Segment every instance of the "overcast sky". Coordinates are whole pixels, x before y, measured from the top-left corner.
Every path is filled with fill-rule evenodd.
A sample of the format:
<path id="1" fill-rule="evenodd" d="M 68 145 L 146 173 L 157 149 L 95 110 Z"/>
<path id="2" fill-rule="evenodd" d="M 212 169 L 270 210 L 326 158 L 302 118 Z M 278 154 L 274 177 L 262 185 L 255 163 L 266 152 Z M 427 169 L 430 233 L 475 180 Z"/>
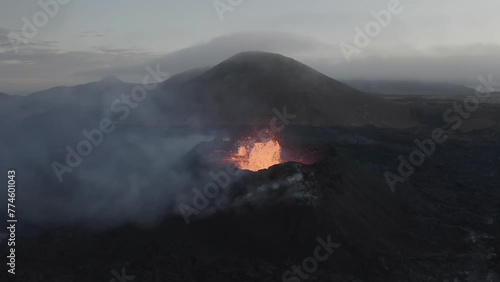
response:
<path id="1" fill-rule="evenodd" d="M 220 0 L 221 4 L 242 2 L 220 16 L 212 0 L 65 0 L 70 3 L 59 5 L 59 11 L 48 17 L 47 24 L 39 28 L 35 35 L 14 51 L 8 35 L 14 32 L 22 36 L 23 17 L 33 23 L 33 17 L 44 11 L 37 0 L 0 0 L 0 91 L 12 94 L 24 94 L 58 85 L 72 85 L 97 80 L 112 73 L 127 81 L 139 81 L 146 65 L 160 63 L 163 70 L 175 73 L 193 68 L 213 65 L 241 51 L 258 50 L 277 52 L 297 59 L 337 79 L 400 79 L 446 81 L 473 84 L 479 75 L 500 75 L 500 33 L 497 29 L 500 25 L 500 1 L 496 0 L 401 0 L 400 12 L 392 15 L 390 23 L 374 36 L 371 43 L 352 56 L 352 61 L 348 63 L 339 46 L 341 42 L 354 44 L 355 26 L 363 29 L 373 18 L 370 12 L 386 9 L 390 0 Z"/>

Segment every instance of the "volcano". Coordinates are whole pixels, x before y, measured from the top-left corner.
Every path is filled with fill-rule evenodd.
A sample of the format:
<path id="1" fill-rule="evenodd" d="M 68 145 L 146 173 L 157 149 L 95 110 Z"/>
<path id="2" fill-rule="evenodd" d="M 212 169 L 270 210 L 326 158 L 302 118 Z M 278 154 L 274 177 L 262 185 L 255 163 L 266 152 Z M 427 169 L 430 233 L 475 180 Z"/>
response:
<path id="1" fill-rule="evenodd" d="M 353 126 L 372 125 L 380 127 L 407 128 L 419 125 L 412 119 L 408 110 L 401 106 L 362 92 L 329 77 L 293 59 L 277 54 L 261 52 L 244 52 L 236 55 L 208 70 L 193 70 L 164 82 L 163 87 L 164 93 L 156 97 L 157 101 L 167 113 L 171 122 L 182 125 L 192 122 L 204 126 L 260 125 L 268 123 L 273 116 L 273 111 L 285 109 L 296 116 L 289 124 L 308 126 L 329 126 L 334 125 Z"/>
<path id="2" fill-rule="evenodd" d="M 411 140 L 428 138 L 440 123 L 429 123 L 415 131 L 414 126 L 419 126 L 403 103 L 398 105 L 352 88 L 290 58 L 271 53 L 247 52 L 236 55 L 214 67 L 194 70 L 174 76 L 155 89 L 127 120 L 115 119 L 117 128 L 112 134 L 102 135 L 103 143 L 61 182 L 51 170 L 50 161 L 69 159 L 63 148 L 68 144 L 79 151 L 82 127 L 92 131 L 101 117 L 113 118 L 109 103 L 134 86 L 110 77 L 98 82 L 72 87 L 59 87 L 21 98 L 30 115 L 14 119 L 10 104 L 4 104 L 8 111 L 2 156 L 24 175 L 19 197 L 23 221 L 26 225 L 18 252 L 20 281 L 110 281 L 110 270 L 136 277 L 136 281 L 263 281 L 428 281 L 498 281 L 500 248 L 498 172 L 498 135 L 488 132 L 450 135 L 446 148 L 441 148 L 392 192 L 384 178 L 384 171 L 396 169 L 398 156 L 405 155 L 415 145 Z M 414 105 L 415 117 L 422 123 L 441 115 L 449 104 L 441 103 L 429 107 Z M 319 258 L 316 252 L 323 242 L 329 242 Z M 487 117 L 494 117 L 494 108 L 488 108 Z"/>

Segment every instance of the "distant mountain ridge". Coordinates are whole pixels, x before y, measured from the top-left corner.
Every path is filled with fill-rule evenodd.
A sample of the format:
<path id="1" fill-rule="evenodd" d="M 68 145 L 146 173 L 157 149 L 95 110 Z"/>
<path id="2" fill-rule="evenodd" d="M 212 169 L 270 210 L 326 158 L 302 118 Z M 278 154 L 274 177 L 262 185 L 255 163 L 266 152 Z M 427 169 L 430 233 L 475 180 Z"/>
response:
<path id="1" fill-rule="evenodd" d="M 382 80 L 378 81 L 368 80 L 346 80 L 345 83 L 355 88 L 368 93 L 391 95 L 469 95 L 474 94 L 475 90 L 471 88 L 461 85 L 448 83 L 413 81 L 392 81 Z"/>
<path id="2" fill-rule="evenodd" d="M 138 124 L 188 126 L 199 126 L 262 125 L 267 124 L 276 115 L 276 111 L 285 112 L 297 117 L 291 120 L 289 124 L 304 126 L 360 126 L 367 125 L 402 128 L 418 126 L 417 122 L 412 119 L 409 110 L 403 106 L 363 92 L 327 76 L 295 60 L 278 54 L 262 52 L 246 52 L 235 55 L 213 67 L 199 68 L 175 75 L 163 82 L 155 89 L 148 92 L 148 98 L 138 107 L 129 109 L 138 119 L 130 118 L 123 122 Z M 83 122 L 87 120 L 116 116 L 116 112 L 110 109 L 113 102 L 121 98 L 123 94 L 130 95 L 135 84 L 123 82 L 114 76 L 109 76 L 99 81 L 75 86 L 62 86 L 36 92 L 24 97 L 14 106 L 4 110 L 8 117 L 15 113 L 16 118 L 44 116 L 48 125 L 62 120 Z"/>
<path id="3" fill-rule="evenodd" d="M 200 68 L 197 68 L 180 73 L 174 75 L 162 83 L 161 82 L 162 87 L 173 89 L 178 87 L 192 79 L 200 75 L 201 75 L 210 69 L 212 67 L 204 67 Z"/>

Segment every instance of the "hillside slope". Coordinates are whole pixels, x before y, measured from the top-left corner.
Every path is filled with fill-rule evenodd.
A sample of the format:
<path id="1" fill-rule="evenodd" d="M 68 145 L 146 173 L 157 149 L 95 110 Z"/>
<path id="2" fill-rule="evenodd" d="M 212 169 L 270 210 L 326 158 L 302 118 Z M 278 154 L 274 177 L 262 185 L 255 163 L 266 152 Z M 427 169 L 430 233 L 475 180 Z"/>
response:
<path id="1" fill-rule="evenodd" d="M 165 109 L 173 120 L 181 124 L 188 120 L 197 119 L 202 125 L 251 125 L 268 123 L 273 116 L 273 108 L 281 111 L 286 107 L 289 114 L 297 115 L 290 124 L 319 126 L 338 125 L 352 126 L 369 125 L 384 127 L 412 127 L 418 124 L 411 119 L 408 109 L 362 92 L 329 77 L 295 60 L 276 54 L 260 52 L 245 52 L 234 56 L 183 84 L 168 95 L 170 102 Z"/>

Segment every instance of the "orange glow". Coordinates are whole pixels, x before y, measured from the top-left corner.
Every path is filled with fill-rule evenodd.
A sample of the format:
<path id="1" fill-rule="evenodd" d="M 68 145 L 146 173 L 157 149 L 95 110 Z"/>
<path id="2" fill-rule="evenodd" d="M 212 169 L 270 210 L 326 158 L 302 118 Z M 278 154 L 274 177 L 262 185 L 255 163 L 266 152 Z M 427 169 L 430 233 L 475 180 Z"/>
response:
<path id="1" fill-rule="evenodd" d="M 257 171 L 259 170 L 266 169 L 274 165 L 278 164 L 282 162 L 281 155 L 281 147 L 279 143 L 275 140 L 270 140 L 265 142 L 257 142 L 249 144 L 243 144 L 238 147 L 238 151 L 232 154 L 229 160 L 233 162 L 237 167 L 243 170 Z"/>

